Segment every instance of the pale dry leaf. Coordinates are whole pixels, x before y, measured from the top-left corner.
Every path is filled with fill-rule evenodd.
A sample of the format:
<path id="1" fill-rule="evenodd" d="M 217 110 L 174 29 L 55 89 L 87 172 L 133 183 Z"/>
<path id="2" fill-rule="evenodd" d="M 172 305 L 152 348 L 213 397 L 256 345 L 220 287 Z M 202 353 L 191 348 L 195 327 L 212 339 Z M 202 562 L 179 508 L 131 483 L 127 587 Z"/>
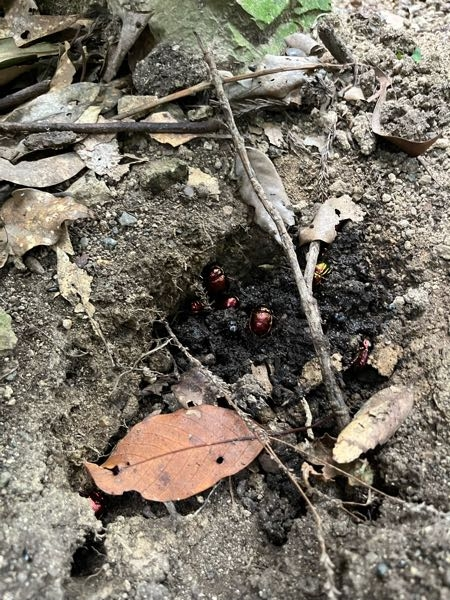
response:
<path id="1" fill-rule="evenodd" d="M 262 152 L 253 148 L 247 148 L 248 157 L 255 173 L 257 179 L 263 188 L 268 199 L 278 211 L 287 228 L 295 224 L 295 218 L 290 201 L 287 195 L 282 181 L 270 159 Z M 270 216 L 262 205 L 254 190 L 250 180 L 239 157 L 236 155 L 235 170 L 239 185 L 239 189 L 243 202 L 255 209 L 254 219 L 255 223 L 274 238 L 278 243 L 282 243 L 275 224 Z"/>
<path id="2" fill-rule="evenodd" d="M 0 355 L 4 353 L 4 352 L 8 352 L 14 349 L 17 343 L 17 337 L 14 332 L 12 326 L 12 319 L 10 315 L 1 308 L 0 309 Z"/>
<path id="3" fill-rule="evenodd" d="M 87 25 L 91 21 L 80 19 L 80 15 L 44 15 L 36 14 L 30 10 L 25 4 L 19 1 L 14 3 L 14 7 L 6 13 L 4 20 L 12 35 L 17 47 L 26 46 L 35 41 L 44 37 L 78 26 Z"/>
<path id="4" fill-rule="evenodd" d="M 13 122 L 53 121 L 58 122 L 75 122 L 81 117 L 88 107 L 97 106 L 104 110 L 116 104 L 120 95 L 120 91 L 109 89 L 105 90 L 100 84 L 88 82 L 80 82 L 68 86 L 64 88 L 50 91 L 20 106 L 1 118 L 2 121 Z"/>
<path id="5" fill-rule="evenodd" d="M 68 55 L 68 52 L 70 48 L 70 44 L 67 42 L 65 42 L 65 51 L 59 59 L 57 67 L 55 73 L 52 78 L 50 84 L 50 90 L 56 90 L 61 89 L 71 84 L 74 76 L 76 72 L 76 69 L 73 64 Z"/>
<path id="6" fill-rule="evenodd" d="M 414 400 L 414 391 L 411 387 L 403 386 L 390 386 L 373 395 L 361 408 L 355 415 L 353 419 L 340 433 L 333 451 L 333 458 L 338 463 L 345 463 L 353 461 L 365 452 L 385 442 L 391 438 L 406 418 L 412 409 Z"/>
<path id="7" fill-rule="evenodd" d="M 264 391 L 270 396 L 273 390 L 273 386 L 270 380 L 269 372 L 268 368 L 266 364 L 254 365 L 256 364 L 251 363 L 251 371 L 253 376 L 259 384 Z"/>
<path id="8" fill-rule="evenodd" d="M 98 135 L 90 135 L 74 146 L 74 149 L 87 168 L 91 169 L 94 173 L 101 176 L 106 175 L 117 182 L 130 169 L 130 163 L 121 165 L 122 156 L 119 149 L 119 145 L 115 134 L 100 134 Z M 103 117 L 99 116 L 97 121 L 100 123 L 107 121 Z"/>
<path id="9" fill-rule="evenodd" d="M 35 246 L 44 245 L 53 245 L 59 240 L 63 232 L 62 226 L 65 221 L 73 221 L 77 219 L 92 217 L 92 213 L 84 206 L 75 202 L 69 197 L 56 197 L 49 193 L 34 189 L 18 189 L 13 192 L 11 196 L 0 208 L 0 217 L 3 221 L 6 230 L 9 254 L 20 257 Z"/>
<path id="10" fill-rule="evenodd" d="M 319 59 L 311 57 L 294 57 L 286 56 L 266 55 L 263 59 L 256 67 L 256 71 L 290 67 L 295 67 L 297 70 L 279 72 L 250 79 L 251 83 L 246 83 L 240 82 L 226 86 L 226 92 L 230 101 L 261 97 L 281 99 L 285 97 L 293 90 L 309 80 L 310 76 L 301 68 L 306 67 L 309 69 L 313 66 L 321 67 Z"/>
<path id="11" fill-rule="evenodd" d="M 349 195 L 344 195 L 337 198 L 330 198 L 323 203 L 315 216 L 312 224 L 308 227 L 301 229 L 299 233 L 299 241 L 301 245 L 315 241 L 322 241 L 328 244 L 332 243 L 337 235 L 336 228 L 341 222 L 348 220 L 355 222 L 359 222 L 363 220 L 364 216 L 364 211 L 355 203 L 351 199 Z"/>
<path id="12" fill-rule="evenodd" d="M 159 134 L 150 134 L 150 137 L 160 143 L 164 144 L 168 144 L 174 147 L 177 147 L 199 136 L 195 134 L 187 134 L 161 133 Z M 181 122 L 168 112 L 166 111 L 153 114 L 143 120 L 154 123 L 177 123 Z"/>
<path id="13" fill-rule="evenodd" d="M 313 473 L 325 481 L 333 480 L 337 477 L 347 475 L 349 484 L 353 486 L 372 485 L 374 480 L 374 472 L 367 459 L 357 459 L 349 463 L 339 464 L 333 458 L 333 448 L 336 442 L 336 439 L 327 434 L 312 441 L 306 440 L 297 445 L 300 452 L 307 457 L 308 461 L 315 465 L 323 466 L 322 473 Z"/>
<path id="14" fill-rule="evenodd" d="M 0 158 L 0 180 L 5 180 L 20 185 L 37 188 L 44 188 L 56 185 L 70 179 L 79 173 L 85 166 L 83 162 L 74 151 L 32 161 L 24 160 L 16 164 L 13 164 L 4 158 Z"/>
<path id="15" fill-rule="evenodd" d="M 270 144 L 280 148 L 284 146 L 284 137 L 280 126 L 273 123 L 265 122 L 263 126 L 264 133 L 268 139 Z"/>
<path id="16" fill-rule="evenodd" d="M 344 99 L 347 101 L 365 101 L 365 97 L 363 92 L 361 88 L 358 86 L 351 86 L 345 91 L 344 95 Z"/>
<path id="17" fill-rule="evenodd" d="M 69 256 L 57 244 L 55 248 L 57 256 L 57 275 L 60 294 L 73 306 L 76 312 L 85 312 L 88 316 L 92 318 L 95 312 L 95 307 L 91 304 L 90 299 L 92 278 L 85 270 L 81 269 L 75 264 L 71 262 Z"/>
<path id="18" fill-rule="evenodd" d="M 151 416 L 133 427 L 124 439 L 120 441 L 108 459 L 101 466 L 91 463 L 85 463 L 85 467 L 99 488 L 109 494 L 120 495 L 127 491 L 138 491 L 145 499 L 163 502 L 181 500 L 199 493 L 211 487 L 221 479 L 234 474 L 245 468 L 262 450 L 263 446 L 236 412 L 215 406 L 204 404 L 188 410 L 181 409 L 171 414 Z"/>
<path id="19" fill-rule="evenodd" d="M 205 374 L 204 369 L 200 367 L 194 367 L 182 374 L 178 383 L 172 386 L 171 390 L 174 394 L 176 399 L 183 408 L 190 408 L 204 404 L 214 404 L 220 394 L 220 390 L 213 386 L 209 379 Z"/>

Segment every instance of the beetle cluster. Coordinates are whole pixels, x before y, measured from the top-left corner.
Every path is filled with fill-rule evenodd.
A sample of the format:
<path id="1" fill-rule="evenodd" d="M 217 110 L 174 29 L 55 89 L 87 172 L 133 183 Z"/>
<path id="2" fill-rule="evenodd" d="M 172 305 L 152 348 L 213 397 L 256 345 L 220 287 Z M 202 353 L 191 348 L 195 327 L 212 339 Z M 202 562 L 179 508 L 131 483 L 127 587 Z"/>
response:
<path id="1" fill-rule="evenodd" d="M 215 263 L 206 266 L 203 270 L 201 275 L 204 288 L 210 302 L 208 303 L 197 297 L 190 301 L 189 312 L 195 316 L 207 310 L 208 305 L 217 310 L 237 309 L 240 305 L 239 297 L 229 294 L 230 282 L 222 267 Z M 259 306 L 252 309 L 250 315 L 248 322 L 248 329 L 256 335 L 261 336 L 268 334 L 271 330 L 273 322 L 273 315 L 271 310 L 265 306 Z M 231 333 L 237 333 L 237 323 L 230 320 L 229 329 Z"/>

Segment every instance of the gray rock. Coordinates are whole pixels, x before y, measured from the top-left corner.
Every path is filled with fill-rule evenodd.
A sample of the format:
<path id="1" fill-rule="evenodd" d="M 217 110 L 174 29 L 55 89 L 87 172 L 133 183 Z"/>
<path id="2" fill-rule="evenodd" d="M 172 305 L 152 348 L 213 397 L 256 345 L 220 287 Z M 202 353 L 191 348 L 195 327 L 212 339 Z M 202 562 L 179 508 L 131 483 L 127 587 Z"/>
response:
<path id="1" fill-rule="evenodd" d="M 137 218 L 134 216 L 126 212 L 122 212 L 121 216 L 119 218 L 119 223 L 122 227 L 126 227 L 135 225 L 137 222 Z"/>
<path id="2" fill-rule="evenodd" d="M 187 49 L 177 44 L 165 42 L 159 44 L 142 60 L 136 66 L 133 76 L 133 82 L 139 94 L 165 96 L 177 90 L 191 86 L 207 78 L 208 74 L 207 67 L 200 55 L 194 55 L 191 49 Z"/>
<path id="3" fill-rule="evenodd" d="M 111 250 L 115 248 L 118 242 L 114 238 L 108 237 L 107 237 L 103 239 L 101 243 L 105 249 Z"/>
<path id="4" fill-rule="evenodd" d="M 147 189 L 155 193 L 160 192 L 176 183 L 185 183 L 188 178 L 188 166 L 181 160 L 174 158 L 167 158 L 156 161 L 152 161 L 142 166 L 139 175 L 139 180 L 142 188 Z"/>
<path id="5" fill-rule="evenodd" d="M 207 105 L 203 105 L 205 106 L 200 106 L 195 109 L 189 110 L 187 114 L 190 121 L 198 121 L 209 118 L 213 116 L 214 112 L 212 107 Z"/>

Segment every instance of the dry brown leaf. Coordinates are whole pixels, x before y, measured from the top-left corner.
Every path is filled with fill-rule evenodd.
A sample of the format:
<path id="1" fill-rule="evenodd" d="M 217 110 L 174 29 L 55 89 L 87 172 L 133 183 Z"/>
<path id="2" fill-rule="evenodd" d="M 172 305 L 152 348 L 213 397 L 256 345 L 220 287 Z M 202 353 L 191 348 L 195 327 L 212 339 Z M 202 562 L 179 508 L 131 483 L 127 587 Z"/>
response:
<path id="1" fill-rule="evenodd" d="M 53 245 L 58 241 L 63 232 L 61 227 L 65 221 L 71 221 L 92 216 L 91 212 L 84 206 L 75 202 L 70 197 L 56 197 L 49 193 L 34 189 L 18 189 L 13 192 L 11 196 L 0 208 L 0 219 L 3 220 L 7 236 L 8 253 L 20 257 L 35 246 L 44 245 Z"/>
<path id="2" fill-rule="evenodd" d="M 193 167 L 189 167 L 189 174 L 187 184 L 188 185 L 196 189 L 200 189 L 202 188 L 207 191 L 208 195 L 215 196 L 220 195 L 220 191 L 219 182 L 217 178 L 212 176 L 198 168 Z"/>
<path id="3" fill-rule="evenodd" d="M 374 473 L 367 459 L 358 459 L 349 463 L 339 464 L 333 459 L 332 453 L 336 440 L 327 434 L 326 435 L 312 441 L 307 440 L 297 445 L 300 452 L 306 456 L 308 461 L 315 465 L 319 465 L 323 467 L 321 474 L 313 473 L 317 476 L 321 477 L 324 481 L 328 481 L 344 475 L 342 471 L 347 475 L 349 484 L 353 486 L 365 485 L 373 485 Z M 358 482 L 355 477 L 359 479 L 362 483 Z"/>
<path id="4" fill-rule="evenodd" d="M 43 15 L 35 14 L 36 6 L 30 11 L 31 5 L 27 0 L 16 0 L 12 5 L 5 15 L 5 24 L 18 47 L 25 46 L 32 42 L 55 33 L 71 28 L 77 25 L 87 25 L 90 21 L 79 19 L 79 15 Z"/>
<path id="5" fill-rule="evenodd" d="M 68 51 L 70 48 L 70 44 L 67 42 L 65 42 L 65 51 L 59 59 L 57 67 L 55 73 L 52 78 L 50 84 L 50 90 L 56 90 L 64 88 L 72 83 L 73 78 L 76 72 L 76 69 L 73 64 L 68 55 Z"/>
<path id="6" fill-rule="evenodd" d="M 248 157 L 255 172 L 256 177 L 263 188 L 267 196 L 279 213 L 287 227 L 294 225 L 295 218 L 290 201 L 287 195 L 282 181 L 270 159 L 262 152 L 254 148 L 247 148 Z M 278 243 L 282 243 L 274 222 L 261 203 L 245 171 L 240 158 L 236 155 L 235 170 L 238 180 L 240 193 L 244 202 L 255 209 L 254 219 L 255 223 L 274 238 Z"/>
<path id="7" fill-rule="evenodd" d="M 266 122 L 263 126 L 264 133 L 268 139 L 270 144 L 280 148 L 284 146 L 284 137 L 280 126 L 274 123 Z"/>
<path id="8" fill-rule="evenodd" d="M 190 497 L 209 488 L 221 479 L 241 471 L 260 453 L 263 447 L 236 412 L 207 404 L 189 410 L 181 409 L 174 413 L 149 417 L 132 428 L 125 438 L 121 440 L 109 458 L 101 466 L 91 463 L 85 463 L 85 467 L 99 488 L 109 494 L 120 495 L 127 491 L 138 491 L 145 499 L 157 501 L 175 501 Z"/>
<path id="9" fill-rule="evenodd" d="M 91 287 L 92 277 L 85 271 L 72 262 L 66 252 L 58 245 L 54 246 L 57 254 L 57 273 L 59 290 L 61 295 L 73 306 L 76 313 L 85 312 L 88 316 L 92 318 L 95 312 L 95 308 L 90 301 Z"/>
<path id="10" fill-rule="evenodd" d="M 195 134 L 166 134 L 162 133 L 160 134 L 150 134 L 151 138 L 163 144 L 168 144 L 174 147 L 179 146 L 199 136 Z M 154 123 L 177 123 L 181 122 L 168 112 L 164 111 L 153 114 L 143 120 Z"/>
<path id="11" fill-rule="evenodd" d="M 3 158 L 0 158 L 0 180 L 5 180 L 20 185 L 37 188 L 44 188 L 59 184 L 70 179 L 80 172 L 85 166 L 82 160 L 73 151 L 68 153 L 62 154 L 33 161 L 22 161 L 15 165 Z"/>
<path id="12" fill-rule="evenodd" d="M 378 99 L 372 115 L 372 129 L 373 133 L 390 142 L 412 157 L 416 157 L 422 154 L 438 140 L 440 136 L 438 135 L 426 140 L 421 140 L 417 141 L 404 138 L 383 133 L 381 125 L 381 114 L 383 105 L 386 99 L 387 89 L 391 84 L 391 81 L 385 73 L 376 67 L 374 67 L 375 73 L 380 85 L 380 89 L 378 95 Z"/>
<path id="13" fill-rule="evenodd" d="M 220 391 L 212 385 L 209 379 L 205 374 L 204 369 L 200 367 L 194 367 L 182 374 L 178 383 L 173 385 L 171 389 L 180 405 L 186 409 L 205 404 L 212 404 L 216 402 L 218 396 L 220 396 Z"/>
<path id="14" fill-rule="evenodd" d="M 299 241 L 301 245 L 315 241 L 322 241 L 328 244 L 333 242 L 337 234 L 336 227 L 341 222 L 348 220 L 359 222 L 363 220 L 364 216 L 363 210 L 356 204 L 351 199 L 347 194 L 337 198 L 330 198 L 323 203 L 315 216 L 312 224 L 308 227 L 301 229 L 299 233 Z"/>
<path id="15" fill-rule="evenodd" d="M 385 442 L 393 436 L 412 409 L 414 398 L 414 390 L 406 386 L 392 386 L 378 392 L 369 399 L 355 415 L 353 419 L 340 433 L 333 451 L 333 458 L 338 463 L 347 463 L 353 461 L 363 453 Z"/>

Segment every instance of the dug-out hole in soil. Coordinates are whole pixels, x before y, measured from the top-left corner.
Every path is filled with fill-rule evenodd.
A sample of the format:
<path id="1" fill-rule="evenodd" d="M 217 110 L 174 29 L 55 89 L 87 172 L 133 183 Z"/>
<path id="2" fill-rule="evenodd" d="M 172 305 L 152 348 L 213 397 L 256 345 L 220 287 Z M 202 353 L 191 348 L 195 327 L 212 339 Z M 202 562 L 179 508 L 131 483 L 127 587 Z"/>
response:
<path id="1" fill-rule="evenodd" d="M 194 355 L 228 383 L 235 383 L 246 374 L 251 373 L 251 365 L 267 365 L 273 389 L 269 402 L 270 408 L 279 419 L 293 427 L 301 426 L 304 422 L 304 413 L 299 399 L 307 394 L 299 382 L 302 367 L 315 356 L 306 320 L 301 310 L 297 289 L 288 263 L 276 248 L 270 252 L 260 252 L 264 242 L 256 236 L 244 247 L 230 245 L 204 268 L 192 290 L 183 300 L 173 318 L 173 328 L 180 340 Z M 333 245 L 324 249 L 319 260 L 327 263 L 331 269 L 315 288 L 315 294 L 319 303 L 324 329 L 330 341 L 332 354 L 337 354 L 342 363 L 342 374 L 348 396 L 358 409 L 361 402 L 376 392 L 383 379 L 369 365 L 357 369 L 352 364 L 364 338 L 373 341 L 393 314 L 389 309 L 390 294 L 379 274 L 375 256 L 367 258 L 371 250 L 365 243 L 364 234 L 359 227 L 347 224 Z M 323 391 L 320 386 L 307 396 L 315 419 L 322 417 L 327 411 Z M 254 315 L 267 309 L 271 314 L 271 328 L 261 335 L 255 332 Z M 209 277 L 215 267 L 221 268 L 227 280 L 224 289 L 217 291 L 211 288 Z M 304 267 L 304 253 L 301 247 L 298 252 L 300 262 Z M 244 254 L 245 261 L 235 259 Z"/>

